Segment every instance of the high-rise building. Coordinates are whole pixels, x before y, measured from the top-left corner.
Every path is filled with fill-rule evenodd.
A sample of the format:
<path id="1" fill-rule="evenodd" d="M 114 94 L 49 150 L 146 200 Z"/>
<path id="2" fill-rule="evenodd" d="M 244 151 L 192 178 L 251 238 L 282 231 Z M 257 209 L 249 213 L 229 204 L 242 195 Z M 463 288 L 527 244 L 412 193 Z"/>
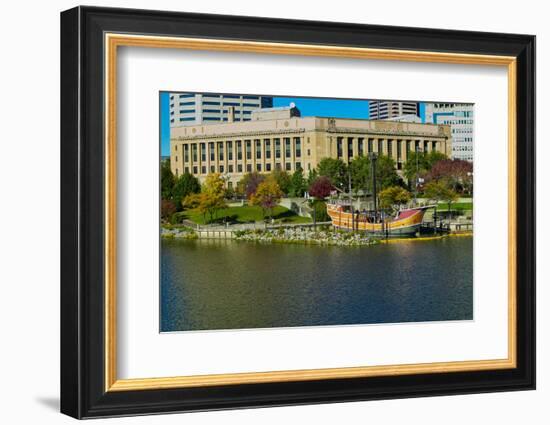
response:
<path id="1" fill-rule="evenodd" d="M 378 120 L 394 118 L 399 116 L 408 115 L 419 115 L 418 102 L 408 102 L 386 101 L 369 101 L 369 119 Z"/>
<path id="2" fill-rule="evenodd" d="M 452 138 L 452 149 L 451 158 L 473 161 L 474 148 L 473 121 L 473 104 L 432 103 L 425 103 L 425 123 L 450 125 Z"/>
<path id="3" fill-rule="evenodd" d="M 195 93 L 170 93 L 170 127 L 188 126 L 223 122 L 228 120 L 228 111 L 232 108 L 235 121 L 246 121 L 250 120 L 252 111 L 261 108 L 268 108 L 273 106 L 273 98 L 264 96 L 250 95 L 215 94 L 203 93 L 199 94 Z"/>

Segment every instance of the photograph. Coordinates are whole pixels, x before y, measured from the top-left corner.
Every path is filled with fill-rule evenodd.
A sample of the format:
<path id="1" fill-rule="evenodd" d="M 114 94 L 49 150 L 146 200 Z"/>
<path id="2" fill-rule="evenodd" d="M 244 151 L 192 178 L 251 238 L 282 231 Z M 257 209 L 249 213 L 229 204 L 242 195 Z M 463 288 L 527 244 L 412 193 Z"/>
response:
<path id="1" fill-rule="evenodd" d="M 207 331 L 324 326 L 361 325 L 474 320 L 473 293 L 474 181 L 474 104 L 437 100 L 353 99 L 264 94 L 165 91 L 159 92 L 160 332 Z"/>

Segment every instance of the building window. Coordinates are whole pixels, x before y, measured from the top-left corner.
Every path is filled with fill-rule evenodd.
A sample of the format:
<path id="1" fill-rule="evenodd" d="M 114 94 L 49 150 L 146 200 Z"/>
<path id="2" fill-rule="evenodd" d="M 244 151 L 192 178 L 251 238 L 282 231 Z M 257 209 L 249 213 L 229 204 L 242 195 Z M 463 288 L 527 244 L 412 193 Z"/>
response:
<path id="1" fill-rule="evenodd" d="M 184 155 L 184 162 L 189 162 L 189 145 L 183 145 Z"/>
<path id="2" fill-rule="evenodd" d="M 242 173 L 243 169 L 243 168 L 242 164 L 238 164 L 237 167 L 237 169 L 238 173 Z"/>
<path id="3" fill-rule="evenodd" d="M 397 140 L 397 158 L 399 162 L 402 158 L 402 140 Z"/>
<path id="4" fill-rule="evenodd" d="M 432 141 L 432 151 L 436 151 L 437 149 L 437 141 Z"/>
<path id="5" fill-rule="evenodd" d="M 301 170 L 301 164 L 300 162 L 296 162 L 295 165 L 295 170 Z"/>
<path id="6" fill-rule="evenodd" d="M 352 137 L 348 137 L 347 140 L 347 146 L 348 158 L 350 158 L 354 157 L 353 146 L 353 139 Z"/>
<path id="7" fill-rule="evenodd" d="M 291 156 L 291 147 L 290 138 L 284 138 L 285 150 L 285 156 L 286 158 L 290 158 Z"/>
<path id="8" fill-rule="evenodd" d="M 383 139 L 378 139 L 378 152 L 379 154 L 383 154 Z"/>
<path id="9" fill-rule="evenodd" d="M 247 160 L 251 160 L 251 142 L 250 140 L 246 140 L 245 142 L 246 152 L 246 158 Z"/>
<path id="10" fill-rule="evenodd" d="M 252 166 L 250 163 L 246 165 L 246 169 L 249 174 L 252 170 Z"/>
<path id="11" fill-rule="evenodd" d="M 285 169 L 286 171 L 290 171 L 291 169 L 291 163 L 287 162 L 285 165 Z"/>
<path id="12" fill-rule="evenodd" d="M 210 173 L 214 173 L 215 171 L 215 167 L 216 166 L 212 165 L 210 167 Z"/>
<path id="13" fill-rule="evenodd" d="M 175 159 L 176 164 L 178 162 L 178 158 L 176 154 Z"/>
<path id="14" fill-rule="evenodd" d="M 338 159 L 342 158 L 343 154 L 342 149 L 343 138 L 341 137 L 337 137 L 337 157 Z"/>
<path id="15" fill-rule="evenodd" d="M 275 169 L 278 171 L 282 170 L 281 169 L 281 165 L 280 163 L 276 163 L 275 165 Z"/>
<path id="16" fill-rule="evenodd" d="M 368 141 L 368 145 L 367 147 L 368 153 L 373 153 L 373 144 L 374 140 L 371 138 L 369 138 Z"/>
<path id="17" fill-rule="evenodd" d="M 364 152 L 364 138 L 358 138 L 358 156 L 362 156 Z"/>
<path id="18" fill-rule="evenodd" d="M 257 159 L 261 159 L 261 140 L 259 139 L 255 139 L 256 158 Z"/>
<path id="19" fill-rule="evenodd" d="M 236 143 L 237 157 L 238 160 L 242 160 L 242 143 L 241 141 L 237 141 Z"/>
<path id="20" fill-rule="evenodd" d="M 194 175 L 198 174 L 198 168 L 199 167 L 195 166 L 193 168 L 193 174 L 196 174 Z"/>
<path id="21" fill-rule="evenodd" d="M 266 159 L 270 159 L 271 157 L 271 146 L 270 139 L 264 139 L 265 151 L 265 157 Z"/>
<path id="22" fill-rule="evenodd" d="M 234 169 L 233 164 L 229 164 L 228 167 L 228 171 L 229 173 L 233 173 L 234 171 Z"/>
<path id="23" fill-rule="evenodd" d="M 301 141 L 300 137 L 296 137 L 295 139 L 294 137 L 295 145 L 295 154 L 296 158 L 300 158 L 301 156 Z"/>
<path id="24" fill-rule="evenodd" d="M 200 145 L 201 153 L 201 161 L 205 162 L 206 160 L 206 145 L 205 143 L 201 143 Z"/>
<path id="25" fill-rule="evenodd" d="M 260 163 L 257 163 L 256 165 L 256 169 L 259 173 L 260 172 L 262 171 L 262 167 Z"/>
<path id="26" fill-rule="evenodd" d="M 281 157 L 281 150 L 280 139 L 276 138 L 275 140 L 274 138 L 275 146 L 275 158 L 278 159 Z"/>
<path id="27" fill-rule="evenodd" d="M 219 167 L 219 171 L 220 173 L 224 173 L 224 165 L 220 165 Z"/>
<path id="28" fill-rule="evenodd" d="M 223 142 L 218 142 L 218 156 L 220 161 L 223 161 L 224 159 Z"/>
<path id="29" fill-rule="evenodd" d="M 192 153 L 193 161 L 196 162 L 197 162 L 197 154 L 198 156 L 197 149 L 197 145 L 195 144 L 193 145 L 192 146 Z"/>
<path id="30" fill-rule="evenodd" d="M 209 146 L 210 160 L 211 162 L 215 161 L 215 146 L 213 142 L 211 142 L 207 145 Z"/>
<path id="31" fill-rule="evenodd" d="M 266 165 L 266 171 L 269 172 L 271 171 L 271 165 L 272 164 L 268 163 Z"/>
<path id="32" fill-rule="evenodd" d="M 233 154 L 232 143 L 233 142 L 229 141 L 227 143 L 227 156 L 229 161 L 232 161 L 233 159 Z"/>
<path id="33" fill-rule="evenodd" d="M 189 173 L 189 167 L 185 167 L 184 170 L 185 173 Z"/>
<path id="34" fill-rule="evenodd" d="M 392 143 L 393 145 L 393 140 L 389 139 L 387 141 L 387 155 L 390 157 L 392 157 L 393 150 L 392 147 L 393 149 Z"/>
<path id="35" fill-rule="evenodd" d="M 311 154 L 311 150 L 309 149 L 307 149 L 307 156 L 309 157 Z"/>

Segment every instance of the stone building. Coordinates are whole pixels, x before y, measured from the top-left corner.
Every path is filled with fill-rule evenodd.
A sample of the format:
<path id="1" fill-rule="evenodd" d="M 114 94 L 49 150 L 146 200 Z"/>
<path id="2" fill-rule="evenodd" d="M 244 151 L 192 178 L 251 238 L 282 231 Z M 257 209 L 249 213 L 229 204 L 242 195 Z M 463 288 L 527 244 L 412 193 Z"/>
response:
<path id="1" fill-rule="evenodd" d="M 419 150 L 426 152 L 436 151 L 451 155 L 451 135 L 449 126 L 417 123 L 319 117 L 300 117 L 296 107 L 287 107 L 260 109 L 253 112 L 250 121 L 235 123 L 230 113 L 227 123 L 172 128 L 170 152 L 172 170 L 176 176 L 188 171 L 203 181 L 207 174 L 216 172 L 226 176 L 229 186 L 234 186 L 245 173 L 255 171 L 266 173 L 279 169 L 291 173 L 301 167 L 306 174 L 315 168 L 322 159 L 328 157 L 341 159 L 347 163 L 357 156 L 378 153 L 392 157 L 396 163 L 397 170 L 401 170 L 410 153 Z"/>

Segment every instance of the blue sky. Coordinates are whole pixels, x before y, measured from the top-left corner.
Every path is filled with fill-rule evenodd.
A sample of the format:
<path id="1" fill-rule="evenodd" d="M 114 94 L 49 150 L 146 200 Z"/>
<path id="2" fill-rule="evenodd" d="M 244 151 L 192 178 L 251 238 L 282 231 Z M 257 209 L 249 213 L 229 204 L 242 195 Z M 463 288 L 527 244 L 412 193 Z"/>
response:
<path id="1" fill-rule="evenodd" d="M 356 118 L 369 119 L 369 114 L 368 108 L 369 104 L 369 100 L 334 99 L 312 98 L 288 97 L 274 97 L 274 106 L 287 106 L 293 101 L 300 111 L 302 116 L 327 116 L 339 118 Z M 170 127 L 169 118 L 169 92 L 161 92 L 160 97 L 160 115 L 161 127 L 160 131 L 161 145 L 161 155 L 168 156 L 169 152 Z M 424 104 L 420 102 L 420 117 L 424 123 Z"/>

